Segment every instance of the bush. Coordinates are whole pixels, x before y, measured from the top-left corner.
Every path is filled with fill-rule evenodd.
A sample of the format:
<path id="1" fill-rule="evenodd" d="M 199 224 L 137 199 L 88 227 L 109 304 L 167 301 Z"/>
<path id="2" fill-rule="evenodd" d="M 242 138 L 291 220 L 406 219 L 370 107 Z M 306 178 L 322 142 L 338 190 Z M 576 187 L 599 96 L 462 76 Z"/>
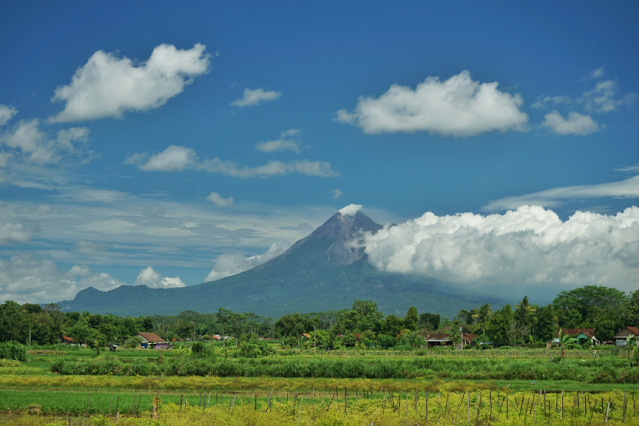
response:
<path id="1" fill-rule="evenodd" d="M 502 350 L 513 349 L 509 346 L 500 346 L 499 349 Z"/>
<path id="2" fill-rule="evenodd" d="M 15 360 L 23 362 L 26 361 L 26 346 L 14 341 L 0 343 L 0 358 L 2 359 Z"/>
<path id="3" fill-rule="evenodd" d="M 464 346 L 464 349 L 471 349 L 472 347 L 472 345 L 468 344 Z"/>
<path id="4" fill-rule="evenodd" d="M 207 350 L 206 346 L 201 342 L 197 342 L 193 343 L 191 350 L 192 353 L 197 356 L 205 354 Z"/>

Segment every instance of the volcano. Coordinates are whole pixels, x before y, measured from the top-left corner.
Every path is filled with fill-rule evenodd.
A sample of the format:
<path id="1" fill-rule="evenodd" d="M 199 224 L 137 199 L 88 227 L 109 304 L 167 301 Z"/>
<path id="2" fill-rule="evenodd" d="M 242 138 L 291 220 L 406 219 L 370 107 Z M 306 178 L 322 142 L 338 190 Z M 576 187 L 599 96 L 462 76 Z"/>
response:
<path id="1" fill-rule="evenodd" d="M 497 307 L 503 300 L 473 295 L 435 280 L 380 271 L 369 263 L 363 247 L 356 243 L 366 233 L 374 233 L 383 228 L 359 210 L 352 215 L 339 212 L 305 238 L 297 242 L 281 255 L 250 270 L 218 280 L 182 288 L 162 289 L 150 289 L 145 286 L 124 286 L 105 292 L 90 288 L 80 291 L 73 301 L 59 302 L 64 311 L 87 311 L 95 313 L 129 316 L 156 315 L 175 315 L 187 310 L 210 314 L 221 307 L 238 312 L 250 312 L 260 315 L 275 317 L 294 312 L 311 312 L 332 311 L 349 308 L 354 300 L 374 300 L 385 314 L 404 315 L 409 307 L 414 306 L 421 312 L 427 311 L 452 316 L 462 308 L 469 309 L 487 301 Z"/>

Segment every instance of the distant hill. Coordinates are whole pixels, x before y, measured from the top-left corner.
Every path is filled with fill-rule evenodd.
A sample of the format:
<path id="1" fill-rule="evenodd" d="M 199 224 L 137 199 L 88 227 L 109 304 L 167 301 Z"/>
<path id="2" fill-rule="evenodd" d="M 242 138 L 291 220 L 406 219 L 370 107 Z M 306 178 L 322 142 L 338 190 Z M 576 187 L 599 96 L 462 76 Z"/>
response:
<path id="1" fill-rule="evenodd" d="M 64 311 L 88 311 L 94 313 L 138 316 L 145 315 L 174 315 L 186 310 L 209 314 L 221 307 L 238 312 L 252 312 L 260 315 L 276 317 L 291 312 L 316 312 L 349 308 L 355 299 L 375 300 L 384 314 L 405 314 L 409 307 L 414 306 L 421 312 L 435 312 L 451 317 L 463 308 L 468 309 L 489 301 L 495 307 L 502 305 L 505 300 L 468 293 L 434 280 L 379 271 L 369 263 L 362 248 L 352 248 L 349 243 L 365 232 L 376 232 L 382 227 L 359 210 L 354 216 L 337 213 L 307 237 L 297 242 L 283 254 L 248 271 L 215 281 L 183 288 L 165 289 L 150 289 L 145 286 L 124 286 L 105 292 L 90 288 L 80 291 L 74 300 L 59 302 Z"/>

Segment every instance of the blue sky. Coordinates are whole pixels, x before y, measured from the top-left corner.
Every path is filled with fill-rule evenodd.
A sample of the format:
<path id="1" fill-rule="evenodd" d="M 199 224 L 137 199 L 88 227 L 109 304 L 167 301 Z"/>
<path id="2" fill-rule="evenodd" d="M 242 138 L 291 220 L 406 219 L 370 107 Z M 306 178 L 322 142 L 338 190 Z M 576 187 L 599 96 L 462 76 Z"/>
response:
<path id="1" fill-rule="evenodd" d="M 559 224 L 544 209 L 532 213 L 572 232 L 569 241 L 589 241 L 585 246 L 571 247 L 572 259 L 533 279 L 534 264 L 497 276 L 452 273 L 453 267 L 432 269 L 432 257 L 400 263 L 369 250 L 378 267 L 475 285 L 486 281 L 571 286 L 609 281 L 625 290 L 636 288 L 634 234 L 638 212 L 617 215 L 635 204 L 639 193 L 638 101 L 636 4 L 632 2 L 488 2 L 319 2 L 153 2 L 23 2 L 0 5 L 0 271 L 0 299 L 41 302 L 70 298 L 87 285 L 106 290 L 122 284 L 146 284 L 153 287 L 192 285 L 247 268 L 276 255 L 348 204 L 358 204 L 376 222 L 404 224 L 411 235 L 421 235 L 411 220 L 431 211 L 439 219 L 467 211 L 478 218 L 497 213 L 500 222 L 489 231 L 498 234 L 509 227 L 505 212 L 523 205 L 539 205 L 556 213 Z M 577 262 L 572 256 L 598 244 L 617 255 L 590 270 L 594 260 L 586 255 Z M 625 237 L 608 241 L 589 226 L 602 221 Z M 459 241 L 448 238 L 432 250 L 442 252 Z M 569 222 L 576 211 L 589 212 L 585 220 Z M 407 241 L 390 238 L 384 243 L 404 246 Z M 422 237 L 433 241 L 431 229 Z"/>

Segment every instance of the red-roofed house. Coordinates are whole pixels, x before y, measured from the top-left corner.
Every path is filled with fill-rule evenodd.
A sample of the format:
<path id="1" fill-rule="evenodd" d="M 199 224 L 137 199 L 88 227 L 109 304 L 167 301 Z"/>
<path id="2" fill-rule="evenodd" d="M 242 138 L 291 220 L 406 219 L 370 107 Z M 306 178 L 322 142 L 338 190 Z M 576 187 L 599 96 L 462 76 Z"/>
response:
<path id="1" fill-rule="evenodd" d="M 62 339 L 62 343 L 64 344 L 71 345 L 75 344 L 75 342 L 73 338 L 67 336 L 63 336 Z"/>
<path id="2" fill-rule="evenodd" d="M 164 341 L 161 337 L 154 333 L 140 332 L 137 336 L 141 341 L 141 346 L 145 348 L 151 347 L 152 348 L 164 348 L 168 347 L 168 343 Z"/>
<path id="3" fill-rule="evenodd" d="M 453 345 L 453 341 L 450 338 L 450 334 L 436 333 L 432 333 L 427 335 L 425 339 L 428 347 L 441 346 L 446 346 Z"/>
<path id="4" fill-rule="evenodd" d="M 615 346 L 627 346 L 627 340 L 626 340 L 628 336 L 633 335 L 639 337 L 639 328 L 635 327 L 630 327 L 625 327 L 614 335 Z"/>

